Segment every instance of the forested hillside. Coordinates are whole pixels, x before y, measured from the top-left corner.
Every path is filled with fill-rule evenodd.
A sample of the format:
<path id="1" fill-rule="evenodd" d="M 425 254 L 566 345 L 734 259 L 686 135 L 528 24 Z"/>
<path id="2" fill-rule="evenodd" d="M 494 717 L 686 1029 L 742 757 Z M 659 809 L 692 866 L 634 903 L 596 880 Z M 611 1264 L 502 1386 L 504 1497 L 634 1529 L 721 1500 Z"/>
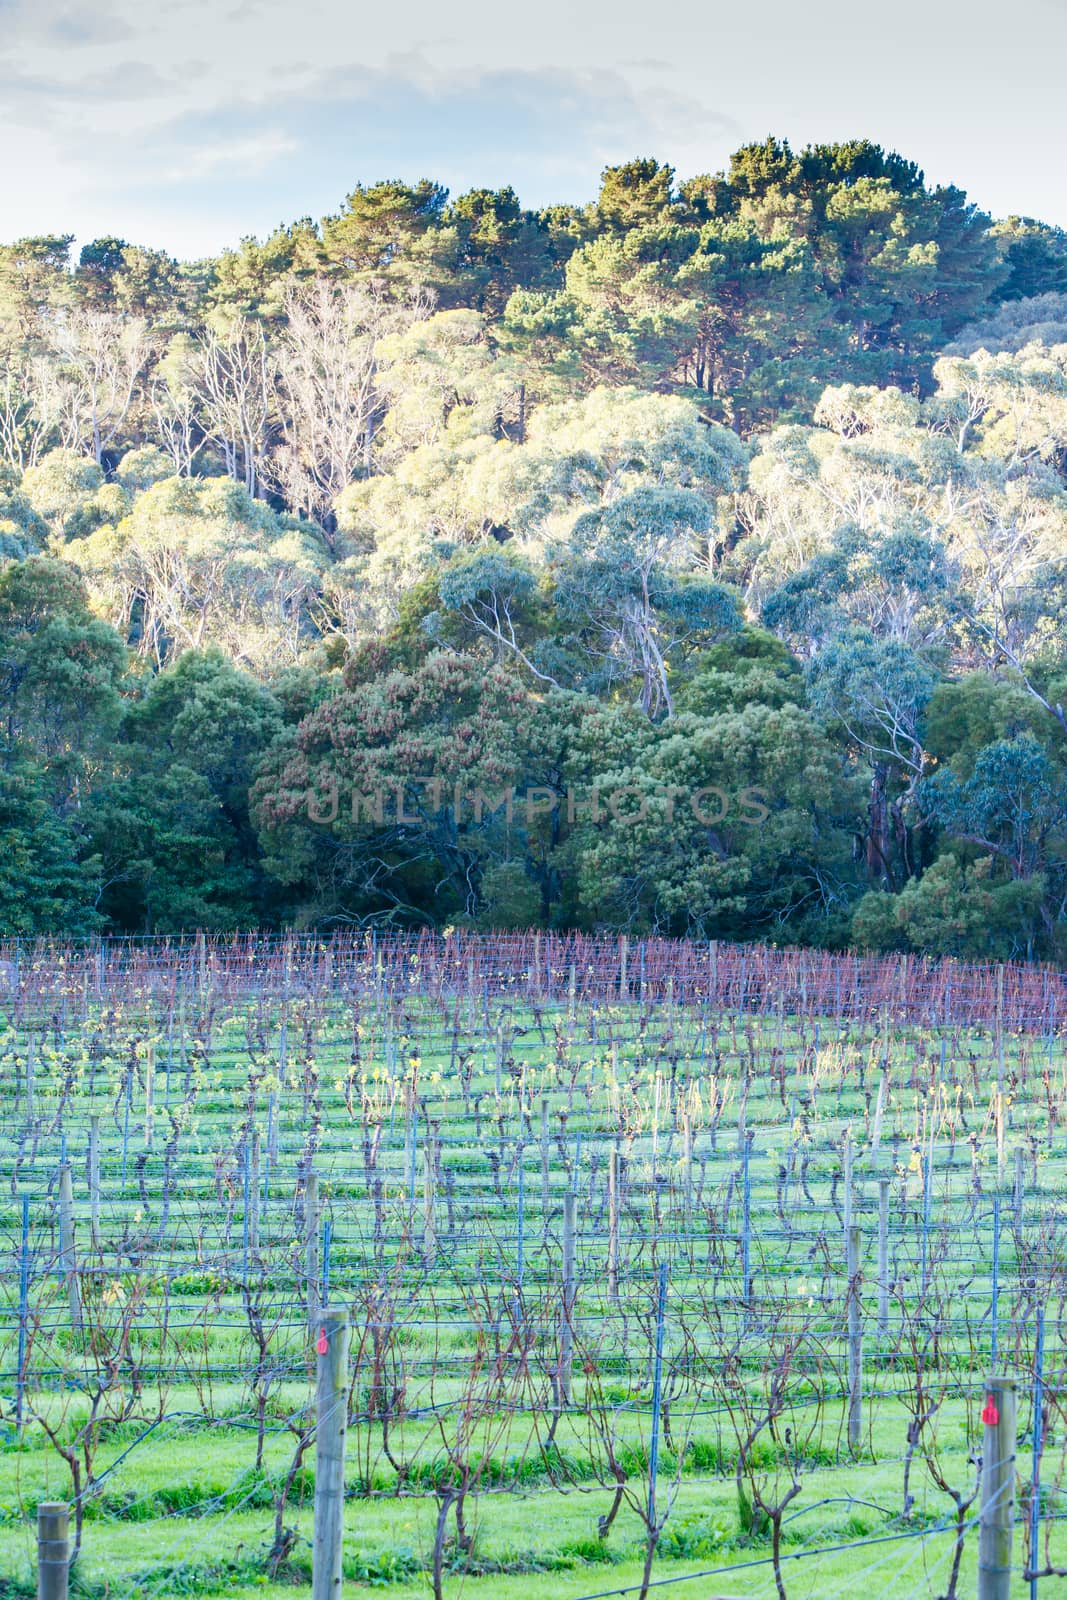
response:
<path id="1" fill-rule="evenodd" d="M 131 932 L 353 921 L 602 928 L 995 956 L 1067 954 L 1067 234 L 1028 218 L 990 219 L 953 188 L 932 188 L 914 164 L 864 142 L 794 151 L 774 140 L 738 151 L 726 173 L 684 179 L 650 159 L 607 170 L 594 203 L 527 212 L 509 189 L 451 197 L 434 182 L 358 186 L 335 216 L 302 220 L 214 259 L 181 264 L 143 244 L 46 236 L 0 247 L 0 932 Z M 468 803 L 476 791 L 516 794 L 514 806 Z"/>

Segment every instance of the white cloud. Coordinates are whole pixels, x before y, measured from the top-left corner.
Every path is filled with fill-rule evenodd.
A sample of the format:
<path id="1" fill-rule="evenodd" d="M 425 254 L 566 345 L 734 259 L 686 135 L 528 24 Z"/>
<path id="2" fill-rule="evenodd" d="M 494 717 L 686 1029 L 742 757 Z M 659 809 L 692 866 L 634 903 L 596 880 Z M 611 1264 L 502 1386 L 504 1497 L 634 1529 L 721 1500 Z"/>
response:
<path id="1" fill-rule="evenodd" d="M 239 176 L 263 173 L 275 161 L 298 150 L 300 141 L 279 130 L 247 138 L 200 145 L 187 145 L 182 148 L 179 162 L 159 172 L 159 181 L 168 184 L 185 183 L 221 173 Z"/>
<path id="2" fill-rule="evenodd" d="M 454 0 L 446 15 L 422 0 L 393 9 L 333 0 L 241 0 L 219 10 L 208 0 L 175 0 L 155 9 L 138 0 L 0 0 L 0 142 L 32 152 L 32 161 L 7 162 L 1 181 L 5 233 L 72 226 L 81 234 L 109 231 L 197 253 L 298 215 L 334 210 L 354 183 L 384 176 L 435 176 L 453 188 L 511 182 L 528 204 L 592 196 L 602 164 L 645 153 L 671 161 L 682 175 L 715 169 L 739 143 L 777 131 L 795 142 L 867 135 L 916 158 L 936 181 L 958 181 L 986 206 L 1067 219 L 1067 200 L 1059 174 L 1062 122 L 1059 64 L 1067 35 L 1063 9 L 1043 0 L 1017 0 L 1013 30 L 981 26 L 980 3 L 966 30 L 925 0 L 900 0 L 892 29 L 848 0 L 814 0 L 805 8 L 779 0 L 744 9 L 727 0 L 676 0 L 669 15 L 604 0 L 540 0 L 534 12 L 502 12 L 497 0 Z"/>

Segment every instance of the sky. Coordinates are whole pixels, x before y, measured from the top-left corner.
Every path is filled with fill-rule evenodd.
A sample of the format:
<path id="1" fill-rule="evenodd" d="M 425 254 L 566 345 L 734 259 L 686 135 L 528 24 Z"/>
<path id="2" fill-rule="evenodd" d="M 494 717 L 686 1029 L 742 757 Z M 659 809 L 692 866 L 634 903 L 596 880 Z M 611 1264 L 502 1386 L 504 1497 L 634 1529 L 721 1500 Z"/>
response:
<path id="1" fill-rule="evenodd" d="M 519 7 L 493 0 L 367 6 L 362 0 L 81 0 L 0 0 L 0 240 L 50 232 L 75 233 L 79 242 L 106 235 L 196 258 L 295 218 L 336 213 L 355 184 L 388 177 L 437 179 L 453 192 L 511 184 L 527 206 L 593 198 L 602 166 L 647 154 L 672 163 L 681 177 L 720 169 L 737 146 L 773 133 L 795 145 L 866 136 L 918 162 L 931 182 L 954 182 L 993 215 L 1026 214 L 1067 226 L 1067 103 L 1062 82 L 1067 53 L 1067 0 L 1014 0 L 1010 8 L 980 0 L 899 0 L 889 7 L 838 0 L 678 0 L 639 6 L 623 0 L 541 0 Z"/>

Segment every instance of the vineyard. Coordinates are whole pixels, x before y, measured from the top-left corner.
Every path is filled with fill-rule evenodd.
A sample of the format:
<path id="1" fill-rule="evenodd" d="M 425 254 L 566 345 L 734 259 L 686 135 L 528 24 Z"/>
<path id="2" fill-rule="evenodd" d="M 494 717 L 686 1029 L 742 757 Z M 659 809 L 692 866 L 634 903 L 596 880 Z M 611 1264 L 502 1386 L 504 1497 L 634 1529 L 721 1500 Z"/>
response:
<path id="1" fill-rule="evenodd" d="M 1014 1520 L 1010 1593 L 1054 1600 L 1067 1576 L 1067 1397 L 1062 1378 L 1067 1275 L 1067 982 L 1052 971 L 730 946 L 533 935 L 389 937 L 360 932 L 315 939 L 0 946 L 0 1597 L 35 1594 L 35 1512 L 42 1501 L 71 1504 L 72 1593 L 117 1600 L 186 1594 L 291 1595 L 312 1580 L 318 1358 L 335 1338 L 344 1418 L 343 1563 L 344 1583 L 414 1594 L 572 1600 L 622 1595 L 787 1597 L 971 1597 L 978 1583 L 983 1451 L 998 1420 L 1007 1427 L 1003 1513 Z"/>

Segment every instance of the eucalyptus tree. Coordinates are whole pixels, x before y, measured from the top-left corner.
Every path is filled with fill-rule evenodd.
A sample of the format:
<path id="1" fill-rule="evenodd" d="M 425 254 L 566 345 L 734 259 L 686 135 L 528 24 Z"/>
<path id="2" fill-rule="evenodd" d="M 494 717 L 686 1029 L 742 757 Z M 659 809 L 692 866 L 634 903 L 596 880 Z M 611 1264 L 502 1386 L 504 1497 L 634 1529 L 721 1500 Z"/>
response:
<path id="1" fill-rule="evenodd" d="M 146 318 L 104 310 L 76 310 L 63 314 L 51 331 L 51 341 L 62 376 L 66 379 L 65 440 L 71 447 L 88 452 L 99 465 L 107 452 L 125 440 L 124 431 L 153 353 L 154 339 Z"/>
<path id="2" fill-rule="evenodd" d="M 680 654 L 740 627 L 737 597 L 699 568 L 699 546 L 710 526 L 711 510 L 705 497 L 691 489 L 643 486 L 579 518 L 569 539 L 549 552 L 558 614 L 564 633 L 573 629 L 580 651 L 594 664 L 589 686 L 609 686 L 621 679 L 638 681 L 641 711 L 652 719 L 672 715 L 671 673 Z"/>
<path id="3" fill-rule="evenodd" d="M 68 558 L 82 570 L 98 602 L 139 653 L 160 665 L 187 650 L 219 644 L 235 661 L 264 671 L 297 661 L 318 635 L 311 614 L 329 558 L 323 535 L 314 523 L 277 514 L 226 477 L 202 480 L 170 478 L 154 483 L 138 496 L 127 514 L 66 546 Z"/>
<path id="4" fill-rule="evenodd" d="M 330 526 L 336 499 L 349 484 L 372 469 L 375 433 L 386 412 L 379 379 L 381 341 L 389 334 L 424 312 L 418 299 L 399 307 L 370 288 L 355 283 L 339 284 L 319 278 L 289 289 L 284 302 L 284 324 L 273 341 L 272 356 L 278 438 L 266 460 L 263 472 L 294 510 Z"/>

